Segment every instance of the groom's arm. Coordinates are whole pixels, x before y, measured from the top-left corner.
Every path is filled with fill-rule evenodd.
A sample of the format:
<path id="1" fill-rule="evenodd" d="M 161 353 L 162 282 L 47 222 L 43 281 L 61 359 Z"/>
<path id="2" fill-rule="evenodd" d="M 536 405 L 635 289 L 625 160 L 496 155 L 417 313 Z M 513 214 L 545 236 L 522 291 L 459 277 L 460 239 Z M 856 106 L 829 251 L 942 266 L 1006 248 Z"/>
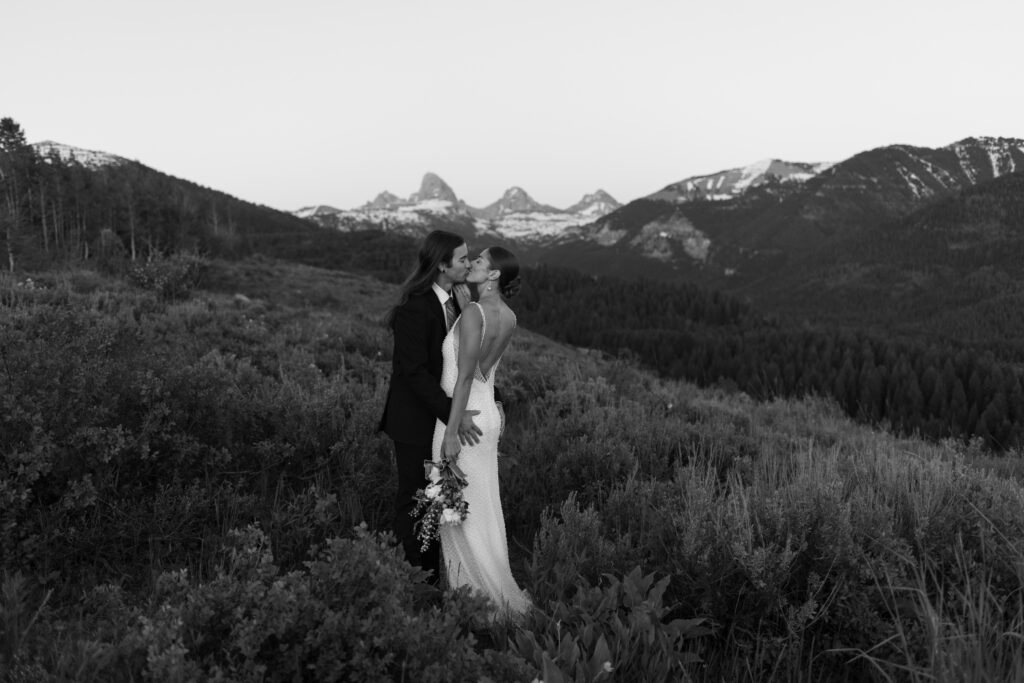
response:
<path id="1" fill-rule="evenodd" d="M 415 396 L 439 419 L 446 423 L 449 416 L 451 400 L 441 388 L 438 381 L 429 372 L 429 329 L 430 325 L 429 312 L 421 307 L 406 304 L 397 310 L 394 322 L 395 354 L 395 373 L 403 378 L 411 388 Z"/>

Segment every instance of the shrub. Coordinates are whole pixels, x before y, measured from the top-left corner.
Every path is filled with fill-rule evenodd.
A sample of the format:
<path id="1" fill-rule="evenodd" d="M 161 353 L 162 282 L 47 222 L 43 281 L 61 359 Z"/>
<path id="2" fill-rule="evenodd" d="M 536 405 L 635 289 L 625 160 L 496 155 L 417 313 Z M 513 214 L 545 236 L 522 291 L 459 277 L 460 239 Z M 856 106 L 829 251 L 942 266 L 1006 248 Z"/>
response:
<path id="1" fill-rule="evenodd" d="M 430 607 L 432 589 L 425 582 L 425 573 L 405 563 L 391 544 L 360 529 L 354 539 L 331 539 L 302 570 L 281 574 L 274 563 L 266 537 L 254 527 L 234 535 L 235 541 L 220 576 L 207 584 L 189 586 L 181 574 L 164 575 L 156 593 L 165 606 L 142 626 L 142 642 L 147 648 L 150 671 L 173 669 L 244 680 L 288 681 L 311 676 L 315 680 L 391 681 L 404 678 L 425 681 L 475 680 L 487 673 L 485 660 L 474 650 L 475 639 L 469 629 L 487 621 L 485 603 L 455 593 L 443 608 Z"/>
<path id="2" fill-rule="evenodd" d="M 529 570 L 530 593 L 539 605 L 570 599 L 581 581 L 591 585 L 599 583 L 602 574 L 619 570 L 620 566 L 635 561 L 629 538 L 617 536 L 609 538 L 598 512 L 592 507 L 581 510 L 573 494 L 563 503 L 557 516 L 546 510 L 542 515 L 540 527 L 535 537 Z"/>
<path id="3" fill-rule="evenodd" d="M 217 577 L 207 582 L 191 583 L 185 570 L 160 575 L 149 609 L 127 608 L 123 593 L 112 587 L 95 588 L 80 607 L 88 621 L 65 622 L 47 613 L 33 632 L 33 619 L 44 611 L 26 606 L 22 582 L 7 581 L 0 599 L 0 625 L 4 625 L 0 664 L 9 663 L 29 679 L 198 681 L 203 680 L 431 681 L 528 680 L 537 672 L 516 654 L 480 648 L 479 635 L 490 638 L 489 607 L 483 599 L 454 592 L 441 601 L 439 592 L 424 582 L 426 573 L 405 563 L 389 539 L 371 535 L 364 527 L 356 530 L 354 539 L 331 538 L 300 571 L 283 572 L 275 565 L 268 539 L 256 526 L 229 533 Z M 60 652 L 50 649 L 56 642 L 62 646 Z"/>
<path id="4" fill-rule="evenodd" d="M 622 578 L 606 575 L 599 586 L 581 580 L 569 601 L 548 603 L 547 609 L 538 609 L 531 613 L 524 627 L 515 637 L 513 650 L 542 670 L 545 683 L 575 682 L 580 683 L 607 680 L 658 682 L 685 680 L 686 666 L 700 661 L 696 653 L 686 649 L 689 641 L 706 635 L 710 632 L 703 624 L 703 619 L 670 619 L 670 609 L 662 603 L 670 578 L 666 577 L 656 581 L 653 574 L 643 575 L 638 566 Z"/>
<path id="5" fill-rule="evenodd" d="M 141 288 L 155 292 L 160 299 L 165 301 L 185 299 L 200 282 L 208 266 L 207 261 L 195 255 L 180 253 L 175 253 L 170 256 L 155 256 L 146 262 L 131 265 L 128 270 L 128 279 Z"/>

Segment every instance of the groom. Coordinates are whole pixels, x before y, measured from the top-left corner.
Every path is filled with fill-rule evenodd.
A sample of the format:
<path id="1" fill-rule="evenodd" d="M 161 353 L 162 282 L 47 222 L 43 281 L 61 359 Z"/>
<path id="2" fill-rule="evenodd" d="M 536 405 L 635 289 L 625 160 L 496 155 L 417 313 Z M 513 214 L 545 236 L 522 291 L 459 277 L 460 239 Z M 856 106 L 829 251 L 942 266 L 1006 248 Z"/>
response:
<path id="1" fill-rule="evenodd" d="M 440 574 L 439 544 L 435 541 L 424 553 L 414 527 L 416 520 L 409 514 L 415 509 L 415 491 L 428 485 L 423 462 L 432 458 L 432 443 L 436 420 L 447 422 L 452 401 L 441 388 L 442 358 L 442 343 L 457 315 L 458 304 L 453 295 L 453 286 L 464 282 L 470 266 L 467 244 L 457 235 L 439 230 L 429 233 L 420 249 L 416 269 L 403 284 L 398 304 L 389 311 L 387 322 L 394 335 L 392 375 L 384 410 L 379 426 L 394 442 L 398 483 L 395 505 L 394 530 L 409 562 L 431 572 L 430 582 L 437 586 Z M 477 444 L 481 432 L 471 418 L 480 411 L 467 411 L 458 431 L 463 444 Z"/>

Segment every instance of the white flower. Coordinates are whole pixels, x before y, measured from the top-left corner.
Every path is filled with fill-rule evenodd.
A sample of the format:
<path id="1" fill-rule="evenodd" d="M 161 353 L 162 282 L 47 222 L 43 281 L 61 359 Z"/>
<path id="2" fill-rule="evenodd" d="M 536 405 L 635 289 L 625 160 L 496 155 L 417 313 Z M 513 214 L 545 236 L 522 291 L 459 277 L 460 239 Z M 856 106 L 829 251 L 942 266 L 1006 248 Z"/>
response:
<path id="1" fill-rule="evenodd" d="M 610 661 L 605 661 L 602 666 L 602 670 L 607 673 L 611 673 L 614 669 L 614 667 L 612 666 Z"/>
<path id="2" fill-rule="evenodd" d="M 434 484 L 427 487 L 424 492 L 425 496 L 429 499 L 433 499 L 439 496 L 441 492 L 441 484 Z"/>
<path id="3" fill-rule="evenodd" d="M 444 508 L 442 512 L 442 523 L 460 524 L 462 520 L 460 514 L 455 510 L 451 508 Z"/>

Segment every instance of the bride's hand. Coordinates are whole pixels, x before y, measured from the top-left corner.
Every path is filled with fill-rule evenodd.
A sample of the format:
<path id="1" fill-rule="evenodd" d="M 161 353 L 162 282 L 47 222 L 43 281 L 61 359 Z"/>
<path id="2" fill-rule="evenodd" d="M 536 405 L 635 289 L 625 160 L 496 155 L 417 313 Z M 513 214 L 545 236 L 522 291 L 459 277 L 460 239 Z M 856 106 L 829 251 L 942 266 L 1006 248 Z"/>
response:
<path id="1" fill-rule="evenodd" d="M 461 445 L 459 437 L 457 434 L 450 434 L 446 432 L 441 447 L 441 456 L 451 460 L 455 460 L 459 454 L 461 449 Z"/>
<path id="2" fill-rule="evenodd" d="M 466 305 L 471 302 L 472 298 L 471 291 L 467 284 L 455 284 L 452 289 L 452 293 L 455 297 L 460 309 L 461 310 L 465 309 Z"/>

